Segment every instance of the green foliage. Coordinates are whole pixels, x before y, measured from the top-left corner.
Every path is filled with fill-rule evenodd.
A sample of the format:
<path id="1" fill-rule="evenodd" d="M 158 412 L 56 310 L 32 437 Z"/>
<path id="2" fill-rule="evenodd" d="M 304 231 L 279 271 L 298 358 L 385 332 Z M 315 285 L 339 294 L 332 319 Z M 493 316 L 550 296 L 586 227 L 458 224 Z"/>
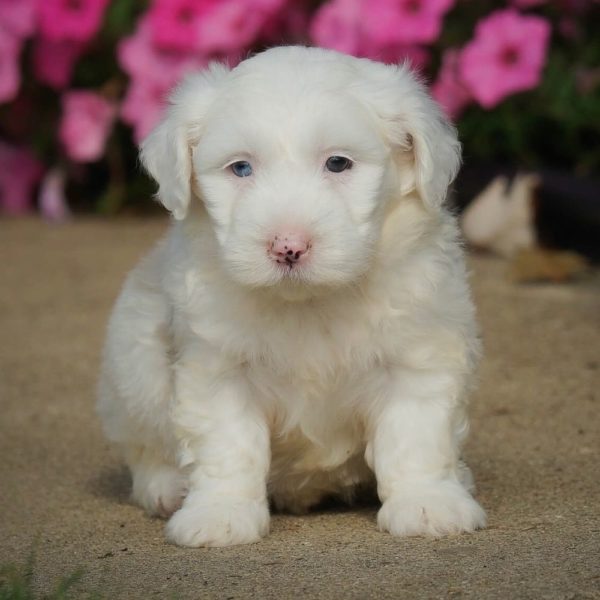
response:
<path id="1" fill-rule="evenodd" d="M 54 589 L 50 594 L 39 595 L 34 592 L 33 583 L 33 577 L 35 561 L 35 554 L 33 551 L 24 565 L 8 564 L 0 567 L 0 600 L 42 600 L 66 600 L 82 596 L 77 590 L 76 585 L 81 579 L 83 575 L 83 570 L 79 569 L 68 575 L 64 576 L 59 580 Z M 100 595 L 95 594 L 90 597 L 100 600 Z"/>
<path id="2" fill-rule="evenodd" d="M 536 11 L 552 23 L 553 33 L 546 65 L 541 83 L 535 90 L 513 95 L 491 110 L 486 110 L 475 104 L 471 105 L 459 119 L 458 125 L 466 162 L 473 164 L 484 163 L 506 163 L 528 168 L 555 167 L 583 175 L 599 174 L 600 168 L 600 37 L 596 32 L 600 16 L 600 5 L 592 6 L 583 18 L 577 18 L 572 23 L 574 31 L 569 37 L 560 32 L 564 11 L 556 2 L 549 2 Z M 473 34 L 477 21 L 492 10 L 505 7 L 505 3 L 484 0 L 477 2 L 460 2 L 447 18 L 442 35 L 434 50 L 437 56 L 448 47 L 461 47 Z"/>

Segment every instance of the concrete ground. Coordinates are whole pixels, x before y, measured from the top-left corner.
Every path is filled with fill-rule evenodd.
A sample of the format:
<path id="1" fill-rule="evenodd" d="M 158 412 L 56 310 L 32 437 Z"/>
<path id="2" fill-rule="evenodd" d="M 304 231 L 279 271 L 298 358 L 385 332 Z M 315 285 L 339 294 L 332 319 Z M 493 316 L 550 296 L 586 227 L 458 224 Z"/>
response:
<path id="1" fill-rule="evenodd" d="M 351 598 L 533 598 L 569 599 L 600 598 L 600 293 L 599 273 L 575 284 L 517 286 L 504 280 L 504 263 L 490 258 L 473 258 L 473 282 L 487 349 L 479 388 L 472 400 L 472 432 L 465 452 L 478 482 L 478 497 L 489 514 L 489 528 L 478 533 L 441 539 L 394 539 L 375 530 L 376 505 L 366 504 L 352 509 L 336 506 L 302 517 L 275 515 L 270 536 L 257 545 L 220 549 L 181 549 L 163 541 L 163 524 L 128 503 L 128 475 L 103 439 L 94 412 L 94 389 L 106 317 L 126 272 L 162 232 L 165 221 L 77 221 L 59 228 L 29 220 L 0 222 L 0 564 L 25 561 L 34 546 L 36 553 L 34 586 L 41 594 L 50 592 L 59 578 L 82 566 L 85 572 L 73 596 L 78 598 L 94 592 L 105 598 Z"/>

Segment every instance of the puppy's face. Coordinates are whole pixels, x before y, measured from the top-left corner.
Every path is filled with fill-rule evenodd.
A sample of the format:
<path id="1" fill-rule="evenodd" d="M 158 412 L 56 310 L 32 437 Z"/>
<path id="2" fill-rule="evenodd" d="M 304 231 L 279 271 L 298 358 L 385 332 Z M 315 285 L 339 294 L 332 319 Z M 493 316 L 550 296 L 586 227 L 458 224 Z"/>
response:
<path id="1" fill-rule="evenodd" d="M 337 95 L 316 89 L 298 90 L 249 77 L 241 76 L 231 83 L 229 94 L 208 113 L 203 134 L 192 150 L 192 165 L 199 192 L 214 227 L 224 265 L 235 281 L 252 286 L 333 286 L 353 281 L 368 268 L 379 229 L 384 199 L 383 191 L 389 166 L 389 151 L 375 128 L 373 119 L 359 101 L 343 93 Z"/>
<path id="2" fill-rule="evenodd" d="M 185 218 L 192 195 L 197 196 L 204 205 L 217 239 L 222 263 L 231 278 L 244 285 L 270 288 L 291 297 L 353 282 L 370 268 L 387 204 L 416 189 L 432 207 L 441 202 L 438 189 L 428 189 L 442 174 L 440 187 L 442 197 L 458 163 L 457 148 L 444 156 L 444 146 L 457 141 L 417 82 L 408 72 L 326 51 L 303 48 L 278 48 L 248 60 L 231 72 L 217 68 L 185 83 L 175 94 L 173 105 L 164 121 L 142 146 L 142 157 L 147 168 L 160 184 L 159 197 L 177 218 Z M 436 172 L 429 145 L 437 143 L 447 164 Z M 432 123 L 438 123 L 438 140 L 430 140 Z"/>

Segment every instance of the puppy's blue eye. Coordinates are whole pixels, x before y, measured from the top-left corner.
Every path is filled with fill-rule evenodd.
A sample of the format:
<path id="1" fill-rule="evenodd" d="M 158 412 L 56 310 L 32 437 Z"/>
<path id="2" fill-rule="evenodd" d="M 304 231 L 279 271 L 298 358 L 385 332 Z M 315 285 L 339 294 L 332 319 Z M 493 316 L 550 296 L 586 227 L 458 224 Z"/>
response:
<path id="1" fill-rule="evenodd" d="M 345 157 L 336 155 L 328 158 L 325 165 L 326 169 L 334 173 L 339 173 L 348 169 L 352 167 L 353 163 L 350 159 Z"/>
<path id="2" fill-rule="evenodd" d="M 246 161 L 236 161 L 230 165 L 232 171 L 236 176 L 241 177 L 247 177 L 251 175 L 253 171 L 252 167 L 250 163 Z"/>

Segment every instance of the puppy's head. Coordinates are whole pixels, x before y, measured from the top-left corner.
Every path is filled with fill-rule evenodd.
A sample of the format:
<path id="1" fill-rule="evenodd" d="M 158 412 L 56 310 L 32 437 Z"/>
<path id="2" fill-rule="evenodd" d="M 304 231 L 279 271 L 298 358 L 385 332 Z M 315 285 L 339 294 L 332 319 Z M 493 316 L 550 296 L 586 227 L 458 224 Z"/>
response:
<path id="1" fill-rule="evenodd" d="M 164 119 L 142 145 L 142 162 L 159 184 L 158 197 L 178 221 L 187 218 L 194 197 L 213 226 L 222 262 L 230 277 L 241 284 L 283 291 L 321 289 L 350 283 L 361 277 L 372 264 L 387 206 L 415 193 L 429 211 L 439 211 L 459 163 L 459 147 L 454 130 L 442 117 L 437 106 L 406 67 L 389 66 L 320 49 L 286 47 L 269 50 L 246 61 L 231 71 L 219 65 L 187 79 L 174 93 Z"/>

